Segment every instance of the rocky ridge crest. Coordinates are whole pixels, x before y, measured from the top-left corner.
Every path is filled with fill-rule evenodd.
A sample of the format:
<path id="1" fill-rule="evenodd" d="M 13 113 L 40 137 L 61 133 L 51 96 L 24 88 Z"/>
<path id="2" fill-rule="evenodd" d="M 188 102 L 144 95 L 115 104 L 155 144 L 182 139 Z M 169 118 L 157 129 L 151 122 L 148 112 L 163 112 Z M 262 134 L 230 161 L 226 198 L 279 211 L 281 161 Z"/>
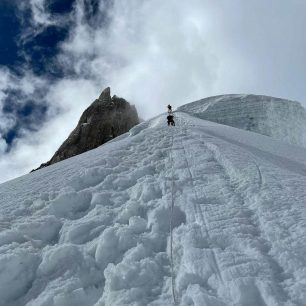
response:
<path id="1" fill-rule="evenodd" d="M 76 127 L 48 162 L 44 163 L 38 168 L 31 171 L 34 171 L 71 157 L 95 148 L 120 135 L 125 133 L 139 123 L 137 111 L 134 105 L 130 105 L 126 100 L 115 95 L 111 98 L 111 91 L 108 86 L 101 94 L 83 113 Z"/>

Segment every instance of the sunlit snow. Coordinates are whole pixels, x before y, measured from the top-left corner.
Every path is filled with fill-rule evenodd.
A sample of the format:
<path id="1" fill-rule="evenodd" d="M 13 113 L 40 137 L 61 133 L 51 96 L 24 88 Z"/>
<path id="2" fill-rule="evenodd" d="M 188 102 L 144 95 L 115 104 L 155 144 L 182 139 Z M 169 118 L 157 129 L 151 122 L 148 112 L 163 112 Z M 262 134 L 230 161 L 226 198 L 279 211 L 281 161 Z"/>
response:
<path id="1" fill-rule="evenodd" d="M 306 305 L 306 217 L 305 213 L 306 193 L 306 150 L 265 136 L 196 118 L 184 113 L 175 113 L 176 127 L 167 127 L 164 114 L 135 127 L 128 133 L 96 149 L 0 185 L 0 304 L 8 306 L 43 306 L 186 305 L 240 305 L 249 306 L 272 305 Z"/>
<path id="2" fill-rule="evenodd" d="M 260 95 L 242 95 L 232 94 L 230 95 L 225 95 L 210 97 L 181 106 L 178 110 L 191 114 L 203 119 L 255 132 L 289 143 L 306 147 L 306 110 L 299 102 L 266 96 Z"/>

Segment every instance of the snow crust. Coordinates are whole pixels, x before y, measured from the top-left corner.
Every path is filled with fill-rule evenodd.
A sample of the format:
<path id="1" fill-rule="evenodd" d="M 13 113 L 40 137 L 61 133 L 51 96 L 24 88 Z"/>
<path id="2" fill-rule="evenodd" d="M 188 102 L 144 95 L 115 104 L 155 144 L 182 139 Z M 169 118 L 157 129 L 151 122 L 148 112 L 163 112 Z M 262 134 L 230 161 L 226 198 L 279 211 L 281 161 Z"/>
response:
<path id="1" fill-rule="evenodd" d="M 186 112 L 203 119 L 251 131 L 272 137 L 285 142 L 306 147 L 306 110 L 299 102 L 259 95 L 224 95 L 206 98 L 182 106 L 178 108 L 179 111 Z"/>
<path id="2" fill-rule="evenodd" d="M 128 133 L 96 149 L 0 185 L 0 304 L 8 306 L 45 306 L 182 305 L 236 305 L 250 306 L 273 305 L 306 305 L 306 212 L 306 150 L 258 134 L 196 118 L 184 113 L 175 113 L 176 127 L 167 127 L 165 114 L 136 126 Z"/>

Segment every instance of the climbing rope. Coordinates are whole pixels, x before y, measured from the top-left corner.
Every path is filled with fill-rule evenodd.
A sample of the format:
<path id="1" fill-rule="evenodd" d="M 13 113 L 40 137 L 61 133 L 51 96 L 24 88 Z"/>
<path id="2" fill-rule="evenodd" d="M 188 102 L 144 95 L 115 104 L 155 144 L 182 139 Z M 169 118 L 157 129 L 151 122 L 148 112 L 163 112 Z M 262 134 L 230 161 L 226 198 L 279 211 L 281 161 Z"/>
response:
<path id="1" fill-rule="evenodd" d="M 174 198 L 174 191 L 175 187 L 174 182 L 174 174 L 173 153 L 173 131 L 172 129 L 171 136 L 171 144 L 169 158 L 170 156 L 171 176 L 171 205 L 170 226 L 170 253 L 171 273 L 171 278 L 172 294 L 174 305 L 178 305 L 175 287 L 175 273 L 174 269 L 173 250 L 173 222 Z"/>

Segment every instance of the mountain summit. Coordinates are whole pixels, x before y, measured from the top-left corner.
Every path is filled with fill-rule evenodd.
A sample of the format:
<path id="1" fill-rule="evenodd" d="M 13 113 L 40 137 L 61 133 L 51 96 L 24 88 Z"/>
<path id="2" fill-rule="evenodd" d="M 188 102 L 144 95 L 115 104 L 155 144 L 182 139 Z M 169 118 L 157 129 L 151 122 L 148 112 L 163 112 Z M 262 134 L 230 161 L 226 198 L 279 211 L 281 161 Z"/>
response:
<path id="1" fill-rule="evenodd" d="M 48 162 L 41 165 L 37 170 L 73 156 L 80 154 L 97 147 L 118 136 L 127 132 L 134 126 L 139 123 L 137 111 L 134 105 L 130 105 L 126 100 L 115 95 L 111 98 L 111 92 L 110 87 L 106 87 L 101 94 L 83 113 L 76 127 Z"/>

